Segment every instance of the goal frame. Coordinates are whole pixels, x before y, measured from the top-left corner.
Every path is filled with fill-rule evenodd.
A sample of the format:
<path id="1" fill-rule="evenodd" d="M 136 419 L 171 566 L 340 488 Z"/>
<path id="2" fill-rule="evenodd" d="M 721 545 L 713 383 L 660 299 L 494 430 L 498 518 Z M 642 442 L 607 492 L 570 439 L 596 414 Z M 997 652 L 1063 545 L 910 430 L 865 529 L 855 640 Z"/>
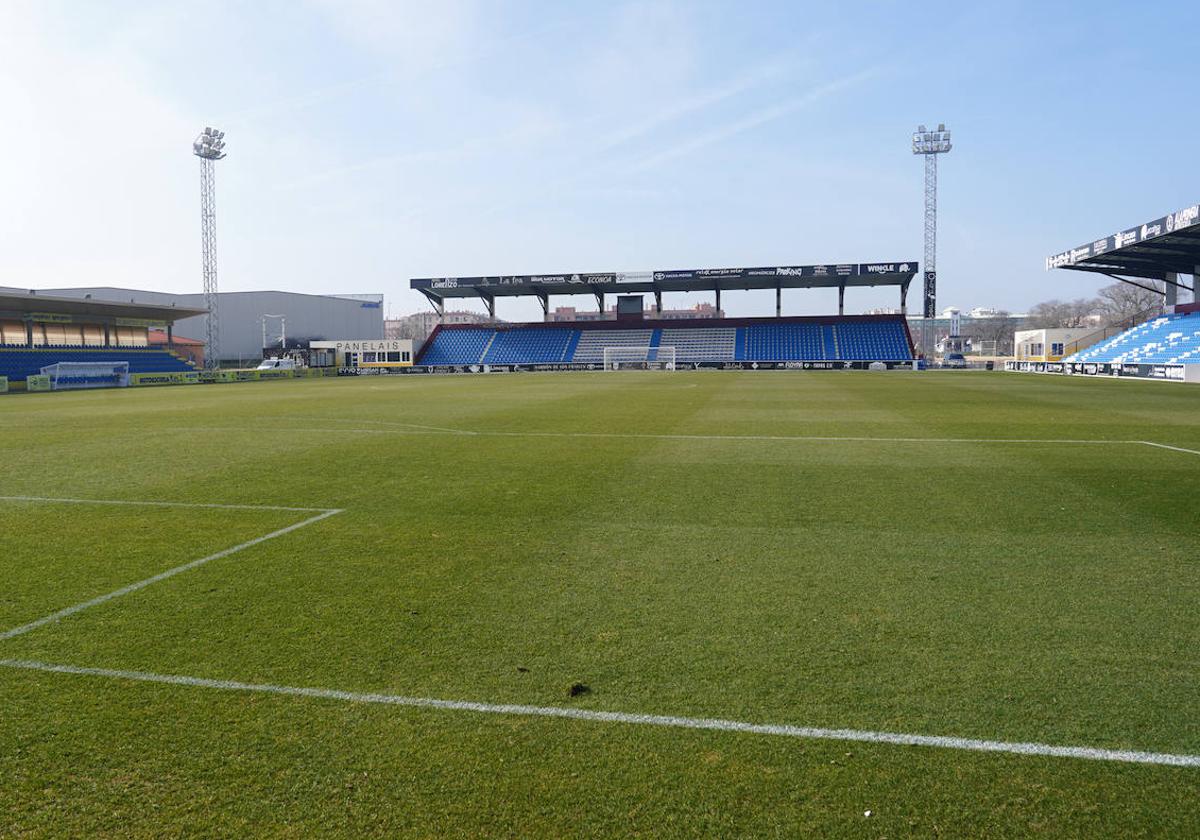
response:
<path id="1" fill-rule="evenodd" d="M 607 371 L 630 370 L 661 370 L 672 371 L 677 370 L 676 357 L 676 348 L 672 346 L 604 346 L 603 351 L 603 369 Z"/>
<path id="2" fill-rule="evenodd" d="M 103 361 L 90 362 L 66 361 L 44 366 L 39 370 L 41 374 L 50 378 L 51 391 L 73 390 L 114 387 L 128 387 L 130 380 L 129 361 Z"/>

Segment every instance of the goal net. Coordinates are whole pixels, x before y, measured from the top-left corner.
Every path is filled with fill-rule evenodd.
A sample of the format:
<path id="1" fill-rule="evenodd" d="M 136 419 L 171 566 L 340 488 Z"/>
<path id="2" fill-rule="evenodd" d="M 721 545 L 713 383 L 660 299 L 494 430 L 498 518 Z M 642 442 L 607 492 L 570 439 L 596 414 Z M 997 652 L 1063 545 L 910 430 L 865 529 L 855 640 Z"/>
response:
<path id="1" fill-rule="evenodd" d="M 129 385 L 129 365 L 128 361 L 112 362 L 61 362 L 41 368 L 41 374 L 50 377 L 51 390 L 57 390 L 109 387 L 124 387 Z"/>
<path id="2" fill-rule="evenodd" d="M 649 347 L 621 346 L 619 347 L 604 347 L 603 352 L 604 370 L 676 370 L 676 348 L 672 346 Z"/>

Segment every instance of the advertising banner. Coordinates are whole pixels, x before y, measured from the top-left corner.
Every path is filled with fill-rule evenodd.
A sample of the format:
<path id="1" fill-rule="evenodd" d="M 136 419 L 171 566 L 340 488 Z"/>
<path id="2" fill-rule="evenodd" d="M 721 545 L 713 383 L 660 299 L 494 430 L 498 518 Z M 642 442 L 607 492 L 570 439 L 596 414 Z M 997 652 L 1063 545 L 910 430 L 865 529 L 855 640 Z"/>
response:
<path id="1" fill-rule="evenodd" d="M 882 364 L 889 370 L 913 370 L 913 361 L 870 362 L 866 361 L 802 361 L 772 362 L 731 361 L 727 362 L 677 362 L 675 370 L 680 371 L 693 370 L 798 371 L 869 370 L 871 364 Z M 405 374 L 484 374 L 526 372 L 576 371 L 603 371 L 603 365 L 599 363 L 544 363 L 531 364 L 490 365 L 486 364 L 421 366 L 383 371 L 376 369 L 343 369 L 339 375 L 376 375 L 388 373 Z"/>
<path id="2" fill-rule="evenodd" d="M 1200 205 L 1193 205 L 1133 228 L 1128 229 L 1046 258 L 1045 264 L 1046 270 L 1073 265 L 1081 261 L 1098 257 L 1109 252 L 1148 241 L 1200 223 Z"/>
<path id="3" fill-rule="evenodd" d="M 188 371 L 184 372 L 168 372 L 136 373 L 130 374 L 130 384 L 134 386 L 194 384 L 201 382 L 201 375 L 199 371 Z"/>
<path id="4" fill-rule="evenodd" d="M 508 287 L 520 287 L 536 290 L 540 287 L 580 287 L 581 293 L 591 290 L 620 289 L 621 284 L 634 282 L 707 281 L 729 281 L 735 285 L 737 281 L 753 278 L 844 278 L 878 275 L 911 274 L 918 269 L 917 261 L 887 261 L 875 263 L 763 266 L 704 269 L 659 269 L 643 272 L 560 273 L 556 274 L 420 278 L 410 280 L 413 289 L 445 290 L 464 289 L 502 289 Z"/>
<path id="5" fill-rule="evenodd" d="M 1130 379 L 1144 379 L 1181 382 L 1190 381 L 1200 381 L 1200 365 L 1122 363 L 1118 364 L 1102 363 L 1005 361 L 1005 370 L 1011 372 L 1019 372 Z"/>
<path id="6" fill-rule="evenodd" d="M 157 328 L 165 329 L 167 325 L 165 321 L 161 320 L 118 317 L 114 319 L 115 326 L 128 327 L 134 327 Z"/>

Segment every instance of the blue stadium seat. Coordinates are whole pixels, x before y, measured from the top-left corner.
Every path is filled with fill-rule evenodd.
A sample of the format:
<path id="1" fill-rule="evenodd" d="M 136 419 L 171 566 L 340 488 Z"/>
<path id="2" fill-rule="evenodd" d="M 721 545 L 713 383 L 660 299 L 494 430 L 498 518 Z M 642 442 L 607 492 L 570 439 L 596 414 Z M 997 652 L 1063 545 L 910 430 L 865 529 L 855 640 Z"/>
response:
<path id="1" fill-rule="evenodd" d="M 1065 357 L 1064 362 L 1086 362 L 1116 364 L 1189 364 L 1200 363 L 1200 313 L 1188 313 L 1179 315 L 1166 315 L 1148 321 L 1107 340 Z"/>
<path id="2" fill-rule="evenodd" d="M 737 327 L 718 321 L 706 326 L 665 322 L 659 328 L 643 324 L 614 329 L 610 323 L 603 328 L 514 325 L 499 329 L 484 327 L 442 329 L 424 349 L 417 364 L 430 365 L 601 363 L 605 347 L 651 348 L 674 347 L 677 362 L 773 361 L 836 360 L 871 361 L 908 361 L 912 357 L 904 322 L 900 317 L 893 319 L 763 323 Z M 658 351 L 650 350 L 652 359 Z"/>
<path id="3" fill-rule="evenodd" d="M 429 345 L 425 347 L 418 364 L 429 365 L 466 365 L 479 363 L 485 350 L 497 331 L 491 328 L 468 328 L 464 329 L 441 329 Z"/>
<path id="4" fill-rule="evenodd" d="M 828 324 L 797 322 L 758 324 L 739 329 L 736 359 L 751 361 L 836 361 L 907 361 L 913 358 L 903 322 L 899 320 L 861 321 L 839 320 Z"/>
<path id="5" fill-rule="evenodd" d="M 168 351 L 150 348 L 81 348 L 59 347 L 19 348 L 0 348 L 0 376 L 5 376 L 11 381 L 23 381 L 30 375 L 40 375 L 41 368 L 60 362 L 96 362 L 100 361 L 129 362 L 129 373 L 186 372 L 197 368 Z"/>
<path id="6" fill-rule="evenodd" d="M 484 354 L 483 362 L 489 364 L 530 364 L 559 363 L 568 361 L 567 351 L 577 330 L 566 328 L 524 327 L 497 331 L 496 337 Z"/>

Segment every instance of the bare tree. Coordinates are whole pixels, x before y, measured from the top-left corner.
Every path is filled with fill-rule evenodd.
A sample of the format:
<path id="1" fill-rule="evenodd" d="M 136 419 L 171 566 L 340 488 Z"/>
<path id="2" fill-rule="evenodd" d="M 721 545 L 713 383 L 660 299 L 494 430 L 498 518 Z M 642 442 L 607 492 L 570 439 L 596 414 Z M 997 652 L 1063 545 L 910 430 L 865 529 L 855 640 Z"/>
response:
<path id="1" fill-rule="evenodd" d="M 1027 323 L 1029 327 L 1037 329 L 1046 328 L 1075 328 L 1087 326 L 1098 312 L 1101 302 L 1097 299 L 1085 299 L 1081 298 L 1073 301 L 1052 300 L 1037 304 L 1030 310 Z"/>
<path id="2" fill-rule="evenodd" d="M 971 320 L 969 329 L 974 340 L 994 345 L 996 355 L 1011 355 L 1015 328 L 1011 315 L 1008 311 L 998 310 L 988 317 Z"/>
<path id="3" fill-rule="evenodd" d="M 1144 320 L 1163 313 L 1165 284 L 1157 280 L 1138 280 L 1153 289 L 1122 282 L 1115 283 L 1099 290 L 1099 311 L 1107 326 L 1125 326 L 1134 320 Z"/>

